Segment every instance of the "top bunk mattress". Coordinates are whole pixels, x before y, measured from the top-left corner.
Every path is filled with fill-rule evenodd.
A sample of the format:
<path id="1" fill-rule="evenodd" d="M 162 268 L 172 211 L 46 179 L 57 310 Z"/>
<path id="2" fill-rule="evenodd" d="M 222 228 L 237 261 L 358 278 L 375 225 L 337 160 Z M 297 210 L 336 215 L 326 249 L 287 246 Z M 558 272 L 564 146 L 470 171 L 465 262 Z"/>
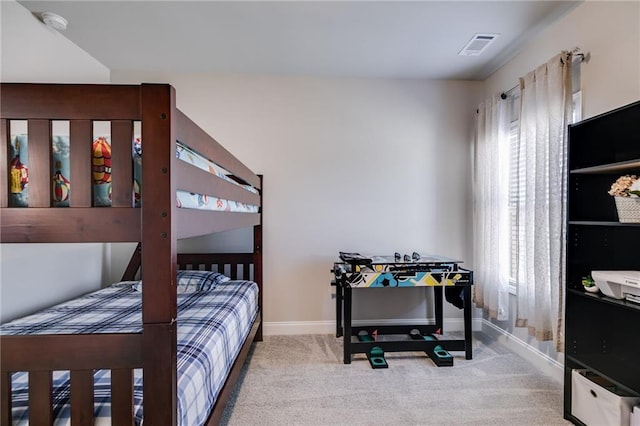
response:
<path id="1" fill-rule="evenodd" d="M 177 297 L 178 310 L 177 333 L 178 424 L 186 426 L 201 425 L 205 423 L 230 370 L 250 330 L 258 311 L 258 286 L 255 282 L 231 280 L 220 282 L 211 287 L 195 289 L 188 284 Z M 142 331 L 140 282 L 122 282 L 55 306 L 38 313 L 0 325 L 0 335 L 107 333 L 129 333 Z M 110 424 L 110 375 L 108 370 L 96 370 L 94 376 L 94 413 L 97 424 Z M 70 425 L 69 382 L 69 372 L 55 372 L 53 385 L 54 391 L 54 425 Z M 13 424 L 28 424 L 28 373 L 14 373 L 12 380 L 12 404 Z M 134 370 L 134 411 L 136 423 L 140 424 L 143 418 L 142 391 L 142 369 Z"/>

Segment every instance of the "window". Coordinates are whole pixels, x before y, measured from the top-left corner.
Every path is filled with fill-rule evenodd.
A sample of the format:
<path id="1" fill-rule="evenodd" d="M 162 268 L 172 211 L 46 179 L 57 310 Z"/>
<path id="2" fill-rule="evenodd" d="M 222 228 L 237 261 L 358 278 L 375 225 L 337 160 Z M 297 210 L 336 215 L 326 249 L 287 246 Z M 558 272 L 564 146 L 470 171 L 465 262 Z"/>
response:
<path id="1" fill-rule="evenodd" d="M 510 123 L 510 145 L 511 149 L 509 179 L 509 206 L 510 228 L 510 264 L 509 293 L 516 294 L 516 288 L 519 258 L 519 248 L 518 244 L 524 231 L 523 226 L 518 223 L 518 206 L 520 198 L 525 195 L 523 187 L 518 177 L 523 175 L 525 165 L 518 155 L 520 104 L 520 87 L 517 86 L 507 92 L 508 111 Z M 572 123 L 582 120 L 582 93 L 580 89 L 580 71 L 581 57 L 577 56 L 572 65 L 572 85 L 573 89 L 572 106 Z"/>
<path id="2" fill-rule="evenodd" d="M 520 101 L 520 89 L 517 87 L 507 93 L 508 110 L 510 123 L 510 132 L 509 136 L 511 150 L 510 151 L 509 194 L 510 239 L 510 257 L 509 292 L 515 295 L 516 289 L 516 279 L 518 264 L 518 255 L 519 251 L 518 247 L 519 235 L 523 230 L 519 228 L 518 219 L 518 201 L 522 195 L 522 190 L 518 180 L 521 175 L 520 170 L 523 165 L 520 164 L 518 153 Z"/>

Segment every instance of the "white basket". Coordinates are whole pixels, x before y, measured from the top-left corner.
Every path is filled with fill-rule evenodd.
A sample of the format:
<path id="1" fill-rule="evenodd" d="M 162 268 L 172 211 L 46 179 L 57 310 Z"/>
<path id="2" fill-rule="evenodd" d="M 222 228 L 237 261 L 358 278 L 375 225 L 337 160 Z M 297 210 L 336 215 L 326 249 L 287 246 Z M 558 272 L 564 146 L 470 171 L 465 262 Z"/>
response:
<path id="1" fill-rule="evenodd" d="M 619 220 L 619 222 L 626 223 L 640 223 L 640 198 L 636 197 L 614 197 L 617 209 Z"/>
<path id="2" fill-rule="evenodd" d="M 613 425 L 630 425 L 630 416 L 634 405 L 640 403 L 640 398 L 633 396 L 622 391 L 606 379 L 587 370 L 578 370 L 574 369 L 571 373 L 572 379 L 571 414 L 586 425 L 590 426 Z"/>

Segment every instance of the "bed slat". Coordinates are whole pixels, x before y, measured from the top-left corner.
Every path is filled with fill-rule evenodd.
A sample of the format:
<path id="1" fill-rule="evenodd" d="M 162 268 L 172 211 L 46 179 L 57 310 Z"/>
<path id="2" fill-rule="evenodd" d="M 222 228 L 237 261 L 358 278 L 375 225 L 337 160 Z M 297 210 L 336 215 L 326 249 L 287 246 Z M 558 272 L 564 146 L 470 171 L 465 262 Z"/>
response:
<path id="1" fill-rule="evenodd" d="M 29 188 L 28 203 L 29 207 L 49 207 L 51 203 L 52 182 L 51 165 L 51 150 L 50 127 L 50 121 L 46 120 L 28 120 L 28 152 Z"/>
<path id="2" fill-rule="evenodd" d="M 193 265 L 202 264 L 239 264 L 245 262 L 252 262 L 253 257 L 253 253 L 217 253 L 213 254 L 207 253 L 178 253 L 178 259 L 181 264 Z"/>
<path id="3" fill-rule="evenodd" d="M 134 420 L 133 413 L 133 372 L 129 369 L 115 369 L 111 371 L 111 388 L 112 386 L 111 397 L 112 424 L 117 425 L 132 425 Z"/>
<path id="4" fill-rule="evenodd" d="M 191 269 L 196 270 L 203 268 L 207 271 L 212 271 L 215 264 L 217 272 L 225 273 L 225 267 L 229 264 L 229 272 L 227 273 L 231 279 L 251 280 L 251 267 L 253 263 L 254 253 L 223 253 L 213 254 L 191 253 L 182 253 L 178 255 L 178 265 L 181 270 Z M 239 271 L 241 266 L 242 272 Z"/>
<path id="5" fill-rule="evenodd" d="M 133 129 L 133 122 L 128 120 L 113 120 L 111 124 L 112 156 L 112 207 L 131 207 L 133 204 L 132 190 L 133 186 L 132 147 Z"/>
<path id="6" fill-rule="evenodd" d="M 2 226 L 0 230 L 0 238 L 2 242 L 17 243 L 40 242 L 44 243 L 87 242 L 135 242 L 139 240 L 140 234 L 140 209 L 130 208 L 73 208 L 8 208 L 2 210 Z"/>
<path id="7" fill-rule="evenodd" d="M 12 405 L 11 394 L 12 396 L 11 387 L 11 372 L 2 372 L 0 378 L 0 424 L 4 424 L 9 425 L 12 423 Z"/>
<path id="8" fill-rule="evenodd" d="M 1 83 L 0 90 L 2 94 L 0 115 L 4 118 L 11 119 L 27 119 L 36 118 L 56 120 L 90 119 L 97 120 L 112 120 L 117 119 L 140 120 L 140 86 L 135 85 L 87 84 L 41 84 Z"/>
<path id="9" fill-rule="evenodd" d="M 254 205 L 260 205 L 260 195 L 249 191 L 237 185 L 182 161 L 177 161 L 174 166 L 174 172 L 176 176 L 176 182 L 177 189 L 200 194 L 204 194 L 228 200 L 231 200 Z"/>
<path id="10" fill-rule="evenodd" d="M 29 374 L 28 384 L 29 388 L 29 423 L 35 425 L 51 425 L 53 421 L 52 398 L 52 372 L 32 371 Z"/>
<path id="11" fill-rule="evenodd" d="M 232 268 L 236 268 L 240 265 L 243 265 L 243 273 L 238 275 L 241 279 L 252 280 L 251 273 L 251 267 L 254 263 L 254 253 L 217 253 L 213 254 L 205 253 L 177 253 L 177 262 L 179 270 L 199 270 L 202 268 L 207 271 L 213 271 L 215 264 L 217 272 L 224 273 L 224 266 L 229 264 Z M 140 243 L 136 248 L 132 256 L 122 279 L 123 281 L 134 280 L 140 266 Z"/>
<path id="12" fill-rule="evenodd" d="M 249 263 L 243 263 L 243 274 L 242 279 L 247 281 L 250 280 L 250 274 L 251 272 Z"/>
<path id="13" fill-rule="evenodd" d="M 91 155 L 92 125 L 90 120 L 72 120 L 70 124 L 70 173 L 72 181 L 72 189 L 70 197 L 70 207 L 92 207 L 92 195 Z"/>
<path id="14" fill-rule="evenodd" d="M 4 184 L 0 184 L 0 207 L 4 208 L 8 206 L 9 190 L 9 162 L 10 160 L 8 156 L 10 140 L 9 137 L 8 120 L 4 119 L 0 119 L 0 175 Z"/>
<path id="15" fill-rule="evenodd" d="M 49 370 L 53 371 L 58 370 L 112 368 L 137 368 L 142 366 L 142 334 L 100 334 L 44 335 L 0 336 L 1 347 L 0 368 L 2 372 L 16 371 Z M 43 356 L 46 352 L 47 358 Z"/>
<path id="16" fill-rule="evenodd" d="M 230 265 L 230 278 L 233 280 L 237 280 L 238 278 L 238 265 Z"/>
<path id="17" fill-rule="evenodd" d="M 94 385 L 93 370 L 70 370 L 70 376 L 71 394 L 70 398 L 71 402 L 71 423 L 74 425 L 87 425 L 93 423 L 94 397 Z"/>

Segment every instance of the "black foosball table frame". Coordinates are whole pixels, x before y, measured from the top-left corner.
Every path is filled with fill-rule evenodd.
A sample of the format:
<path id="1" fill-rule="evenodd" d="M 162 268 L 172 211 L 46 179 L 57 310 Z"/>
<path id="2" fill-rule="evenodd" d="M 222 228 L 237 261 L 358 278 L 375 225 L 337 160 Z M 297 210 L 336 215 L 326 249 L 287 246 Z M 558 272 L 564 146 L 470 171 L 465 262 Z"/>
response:
<path id="1" fill-rule="evenodd" d="M 360 256 L 356 259 L 341 260 L 335 263 L 332 270 L 334 277 L 331 284 L 336 286 L 336 337 L 343 337 L 344 364 L 350 364 L 353 354 L 368 353 L 375 347 L 381 348 L 385 352 L 423 351 L 431 354 L 436 346 L 440 346 L 449 351 L 464 351 L 466 360 L 472 359 L 472 315 L 471 290 L 473 283 L 473 271 L 460 267 L 460 261 L 437 256 L 420 256 L 404 260 L 400 259 L 396 256 Z M 435 323 L 427 324 L 379 325 L 354 326 L 352 315 L 353 292 L 383 287 L 401 288 L 414 287 L 433 287 Z M 444 289 L 450 286 L 459 287 L 463 302 L 464 332 L 464 339 L 407 339 L 406 336 L 419 332 L 419 336 L 429 336 L 443 334 L 443 313 Z M 381 339 L 357 339 L 363 333 L 369 335 L 386 336 Z M 394 339 L 393 335 L 401 337 Z"/>

